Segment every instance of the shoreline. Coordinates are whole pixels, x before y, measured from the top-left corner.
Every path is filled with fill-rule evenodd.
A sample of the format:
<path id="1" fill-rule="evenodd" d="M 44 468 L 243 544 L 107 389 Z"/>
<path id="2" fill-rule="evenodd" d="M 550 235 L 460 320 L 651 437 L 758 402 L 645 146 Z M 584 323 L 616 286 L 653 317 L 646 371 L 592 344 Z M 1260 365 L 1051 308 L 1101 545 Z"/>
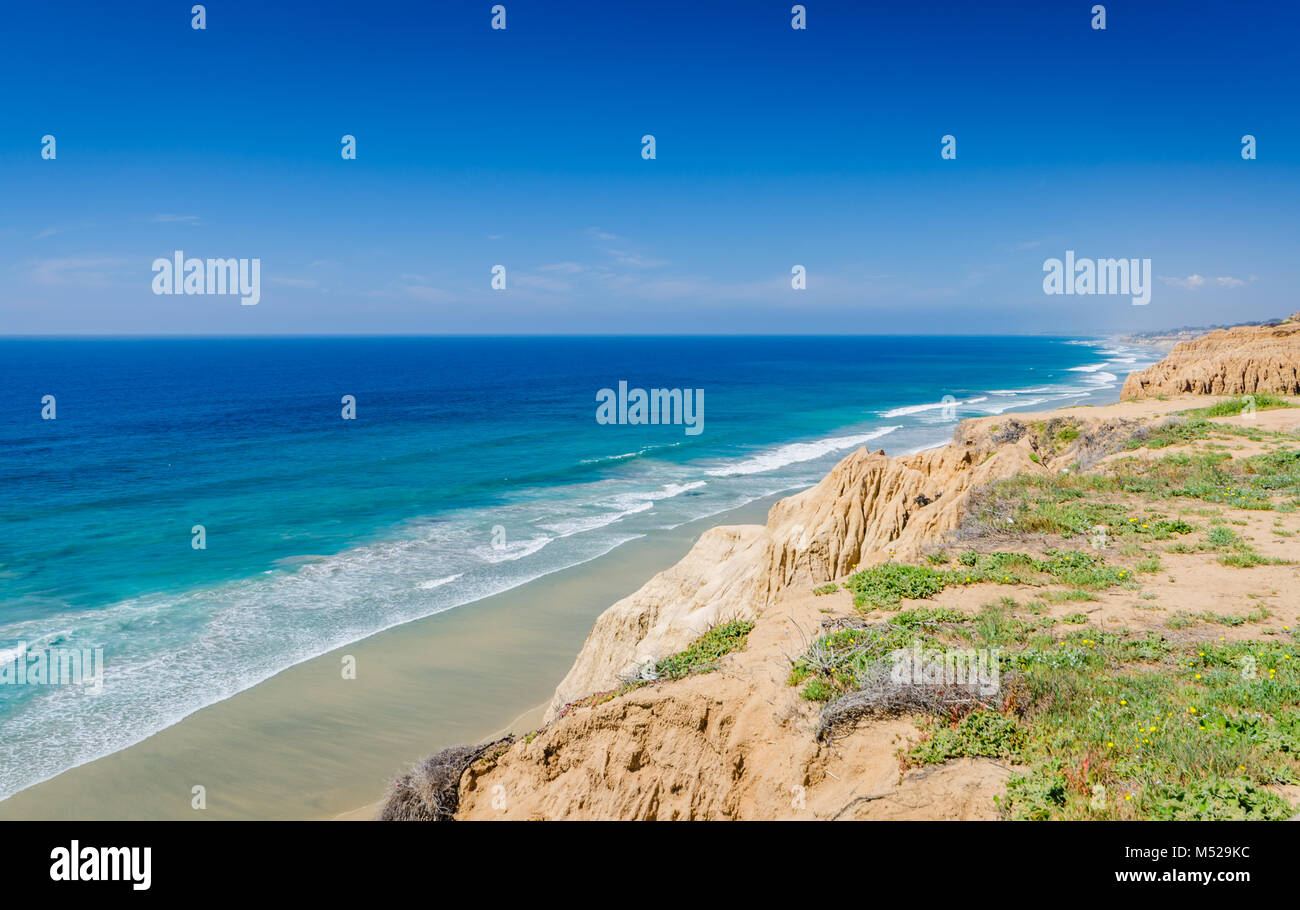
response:
<path id="1" fill-rule="evenodd" d="M 342 796 L 361 793 L 363 780 L 375 783 L 376 747 L 385 753 L 383 783 L 420 758 L 447 745 L 488 739 L 506 732 L 526 732 L 518 725 L 542 713 L 602 610 L 677 562 L 706 528 L 728 524 L 762 524 L 772 503 L 799 490 L 793 488 L 617 546 L 603 555 L 447 611 L 395 626 L 291 667 L 224 700 L 205 707 L 137 743 L 34 784 L 0 802 L 0 819 L 76 817 L 113 818 L 194 818 L 189 802 L 192 786 L 208 787 L 208 817 L 360 818 L 383 802 Z M 490 618 L 517 617 L 521 606 L 531 599 L 550 607 L 556 595 L 568 596 L 577 605 L 554 609 L 555 628 L 531 631 L 544 640 L 544 655 L 516 653 L 521 641 L 497 642 L 499 654 L 477 666 L 457 665 L 461 678 L 503 676 L 489 692 L 479 691 L 450 706 L 446 692 L 409 691 L 390 678 L 383 690 L 307 712 L 307 718 L 286 716 L 280 704 L 308 703 L 337 672 L 341 655 L 353 654 L 361 668 L 390 655 L 406 675 L 427 680 L 448 667 L 448 650 L 459 646 L 446 636 L 450 628 L 483 654 Z M 274 787 L 235 783 L 228 774 L 209 772 L 218 760 L 186 758 L 202 744 L 220 755 L 249 719 L 263 723 L 264 739 L 254 743 L 255 754 L 297 753 L 304 769 L 331 783 L 313 797 L 286 800 Z M 338 751 L 318 742 L 319 731 L 333 728 L 353 744 L 354 784 L 342 783 Z M 123 791 L 153 794 L 158 776 L 171 779 L 173 791 L 127 802 L 103 797 L 106 780 L 139 779 Z M 1059 402 L 1057 408 L 1106 404 L 1119 400 L 1121 381 Z M 263 764 L 276 759 L 251 760 L 242 752 L 234 762 L 246 779 L 284 777 L 277 766 L 270 775 L 261 775 Z M 218 812 L 205 779 L 214 780 L 227 795 Z M 1026 404 L 1000 413 L 1041 410 L 1041 404 Z M 182 788 L 178 775 L 183 768 L 196 783 Z M 614 584 L 609 576 L 620 573 L 631 581 Z M 314 756 L 302 755 L 313 742 L 321 750 Z M 385 720 L 376 721 L 370 708 L 377 707 Z M 409 700 L 394 704 L 398 692 Z M 945 445 L 943 440 L 916 451 Z"/>
<path id="2" fill-rule="evenodd" d="M 0 819 L 327 819 L 352 816 L 381 801 L 388 782 L 431 751 L 461 742 L 479 741 L 524 722 L 543 709 L 584 642 L 597 614 L 683 557 L 704 529 L 723 524 L 764 522 L 769 507 L 787 491 L 624 544 L 602 556 L 455 609 L 396 626 L 294 666 L 227 699 L 205 707 L 140 742 L 37 783 L 0 802 Z M 343 681 L 340 669 L 343 656 L 355 657 L 356 679 Z M 203 786 L 207 809 L 192 809 L 195 786 Z"/>

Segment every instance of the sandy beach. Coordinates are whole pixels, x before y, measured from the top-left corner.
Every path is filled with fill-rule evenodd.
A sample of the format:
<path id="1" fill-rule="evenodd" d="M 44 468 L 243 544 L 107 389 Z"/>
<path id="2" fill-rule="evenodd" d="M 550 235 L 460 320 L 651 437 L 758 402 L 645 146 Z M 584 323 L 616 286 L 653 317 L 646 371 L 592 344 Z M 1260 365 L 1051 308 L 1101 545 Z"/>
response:
<path id="1" fill-rule="evenodd" d="M 449 745 L 484 741 L 507 732 L 522 734 L 535 729 L 601 612 L 683 558 L 706 529 L 721 525 L 763 524 L 771 505 L 792 490 L 628 542 L 594 560 L 539 578 L 506 592 L 389 629 L 294 666 L 230 698 L 204 708 L 132 746 L 64 772 L 0 801 L 0 819 L 373 819 L 394 777 L 418 759 Z M 1116 401 L 1119 389 L 1102 389 L 1080 397 L 1094 406 Z M 343 679 L 343 661 L 355 657 L 356 679 Z M 207 808 L 196 810 L 196 787 L 203 787 Z"/>
<path id="2" fill-rule="evenodd" d="M 602 558 L 540 578 L 507 592 L 389 630 L 295 666 L 250 689 L 196 713 L 136 745 L 68 771 L 0 802 L 0 819 L 300 819 L 365 818 L 384 795 L 389 779 L 420 757 L 447 745 L 481 740 L 505 729 L 532 729 L 600 612 L 682 557 L 703 530 L 717 524 L 762 522 L 774 497 L 627 543 Z M 343 680 L 343 656 L 355 657 L 356 679 Z M 207 809 L 192 809 L 195 786 L 205 787 Z"/>
<path id="3" fill-rule="evenodd" d="M 63 773 L 0 802 L 0 819 L 303 819 L 364 818 L 384 794 L 388 780 L 431 750 L 537 724 L 542 711 L 601 611 L 680 558 L 707 526 L 764 520 L 771 498 L 629 542 L 597 560 L 546 576 L 504 593 L 397 627 L 295 666 L 227 700 L 208 707 L 131 747 Z M 344 654 L 356 659 L 356 680 L 342 679 Z M 191 809 L 195 787 L 205 787 L 207 810 Z"/>

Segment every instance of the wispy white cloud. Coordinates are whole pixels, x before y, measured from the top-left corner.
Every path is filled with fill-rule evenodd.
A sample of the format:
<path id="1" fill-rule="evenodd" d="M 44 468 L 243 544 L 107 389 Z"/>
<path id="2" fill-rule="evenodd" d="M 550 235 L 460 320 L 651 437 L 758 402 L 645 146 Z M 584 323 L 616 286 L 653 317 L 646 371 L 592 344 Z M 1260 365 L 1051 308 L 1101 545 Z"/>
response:
<path id="1" fill-rule="evenodd" d="M 435 285 L 433 279 L 425 275 L 409 273 L 399 275 L 381 287 L 359 292 L 359 296 L 373 298 L 405 298 L 428 302 L 444 301 L 452 297 L 446 289 Z M 339 291 L 346 296 L 349 292 Z"/>
<path id="2" fill-rule="evenodd" d="M 96 226 L 90 222 L 82 222 L 84 223 L 52 225 L 42 230 L 32 237 L 37 240 L 44 239 L 49 237 L 74 231 L 87 229 Z"/>
<path id="3" fill-rule="evenodd" d="M 617 264 L 633 268 L 655 268 L 669 265 L 668 261 L 663 259 L 621 250 L 609 249 L 604 252 Z"/>
<path id="4" fill-rule="evenodd" d="M 401 288 L 402 292 L 409 298 L 429 302 L 443 301 L 449 298 L 446 290 L 426 285 L 406 285 Z"/>
<path id="5" fill-rule="evenodd" d="M 1193 274 L 1183 278 L 1164 276 L 1157 276 L 1163 283 L 1169 286 L 1178 287 L 1188 290 L 1197 290 L 1205 286 L 1212 280 L 1215 285 L 1224 288 L 1235 288 L 1244 286 L 1248 281 L 1230 276 L 1220 276 L 1209 279 L 1199 274 Z M 1251 275 L 1249 281 L 1255 281 L 1257 276 Z"/>
<path id="6" fill-rule="evenodd" d="M 120 258 L 104 256 L 84 256 L 45 259 L 35 262 L 27 275 L 34 284 L 53 286 L 88 287 L 107 287 L 114 284 L 112 271 L 125 262 Z"/>
<path id="7" fill-rule="evenodd" d="M 584 267 L 580 264 L 575 262 L 561 262 L 552 264 L 540 266 L 539 271 L 570 275 L 580 273 L 584 271 Z"/>
<path id="8" fill-rule="evenodd" d="M 553 277 L 548 274 L 541 274 L 524 272 L 516 275 L 510 283 L 517 288 L 528 289 L 556 293 L 571 293 L 574 289 L 573 282 L 564 279 Z"/>
<path id="9" fill-rule="evenodd" d="M 1198 274 L 1193 274 L 1183 278 L 1164 276 L 1157 276 L 1161 282 L 1169 286 L 1180 287 L 1189 290 L 1195 290 L 1205 285 L 1206 278 Z"/>
<path id="10" fill-rule="evenodd" d="M 199 217 L 195 215 L 155 214 L 150 220 L 156 223 L 180 223 L 192 225 L 197 225 L 201 223 Z"/>

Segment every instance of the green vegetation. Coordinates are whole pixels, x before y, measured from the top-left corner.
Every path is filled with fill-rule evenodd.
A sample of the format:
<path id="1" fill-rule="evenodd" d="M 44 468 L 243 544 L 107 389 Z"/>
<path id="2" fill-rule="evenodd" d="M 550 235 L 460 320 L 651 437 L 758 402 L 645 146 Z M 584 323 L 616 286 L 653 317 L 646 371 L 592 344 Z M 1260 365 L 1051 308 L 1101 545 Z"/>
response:
<path id="1" fill-rule="evenodd" d="M 1225 399 L 1209 407 L 1182 412 L 1191 417 L 1206 418 L 1242 415 L 1252 403 L 1256 411 L 1277 408 L 1288 408 L 1293 406 L 1287 399 L 1273 394 L 1261 393 L 1251 396 L 1237 396 Z"/>
<path id="2" fill-rule="evenodd" d="M 1024 605 L 1004 597 L 972 615 L 937 605 L 896 612 L 886 621 L 830 631 L 816 639 L 793 663 L 789 682 L 808 700 L 828 703 L 879 681 L 879 667 L 892 651 L 919 643 L 925 648 L 968 647 L 1000 650 L 1003 688 L 990 702 L 926 713 L 919 722 L 922 738 L 899 754 L 904 769 L 972 756 L 997 757 L 1026 767 L 1011 779 L 999 805 L 1004 817 L 1019 819 L 1285 819 L 1296 812 L 1271 786 L 1300 783 L 1300 638 L 1293 631 L 1269 641 L 1177 643 L 1151 632 L 1101 632 L 1085 626 L 1054 636 L 1050 630 L 1087 623 L 1086 613 L 1064 616 L 1064 627 L 1041 615 L 1042 601 Z M 994 568 L 1024 573 L 1053 567 L 1066 573 L 1082 568 L 1077 559 L 1060 553 L 1039 561 L 1019 554 L 977 554 L 972 559 L 963 554 L 965 570 L 979 575 Z M 907 590 L 927 589 L 948 578 L 932 570 L 922 573 L 879 572 L 855 589 L 878 593 L 899 579 Z M 1179 629 L 1201 622 L 1233 627 L 1263 620 L 1270 614 L 1262 607 L 1247 616 L 1177 612 L 1167 623 Z"/>
<path id="3" fill-rule="evenodd" d="M 1219 562 L 1224 565 L 1240 568 L 1248 568 L 1265 564 L 1286 564 L 1288 560 L 1264 556 L 1246 541 L 1226 526 L 1214 525 L 1206 533 L 1204 542 L 1199 545 L 1199 549 L 1220 551 Z"/>
<path id="4" fill-rule="evenodd" d="M 821 596 L 833 593 L 839 590 L 838 584 L 831 582 L 813 589 L 813 594 L 817 596 Z"/>
<path id="5" fill-rule="evenodd" d="M 840 694 L 841 690 L 832 683 L 820 677 L 815 677 L 808 681 L 800 693 L 802 698 L 810 701 L 825 702 Z"/>
<path id="6" fill-rule="evenodd" d="M 1097 595 L 1091 592 L 1078 589 L 1070 589 L 1062 591 L 1048 591 L 1043 594 L 1044 599 L 1053 602 L 1084 601 L 1095 601 L 1099 599 Z"/>
<path id="7" fill-rule="evenodd" d="M 1294 812 L 1284 799 L 1263 789 L 1269 785 L 1300 782 L 1300 680 L 1295 641 L 1172 645 L 1160 639 L 1076 632 L 1054 646 L 1032 646 L 1015 656 L 1034 706 L 1017 720 L 1025 729 L 1026 745 L 1013 753 L 1032 770 L 1011 780 L 1002 809 L 1012 818 L 1288 818 Z"/>
<path id="8" fill-rule="evenodd" d="M 789 684 L 796 686 L 804 684 L 801 695 L 811 701 L 827 701 L 857 687 L 863 674 L 871 664 L 886 657 L 892 651 L 910 646 L 914 641 L 923 641 L 928 637 L 920 629 L 923 624 L 916 617 L 917 611 L 907 611 L 892 618 L 889 622 L 869 627 L 852 627 L 831 632 L 814 640 L 802 656 L 793 661 Z M 909 616 L 907 623 L 895 621 Z M 939 623 L 937 617 L 930 626 Z"/>
<path id="9" fill-rule="evenodd" d="M 1223 453 L 1201 454 L 1178 454 L 1150 461 L 1127 458 L 1116 463 L 1112 479 L 1120 491 L 1163 498 L 1184 497 L 1246 509 L 1271 509 L 1273 497 L 1279 494 L 1295 497 L 1300 494 L 1300 449 L 1274 451 L 1245 458 L 1234 459 Z"/>
<path id="10" fill-rule="evenodd" d="M 1026 730 L 1013 719 L 994 712 L 980 710 L 968 714 L 955 724 L 949 724 L 933 718 L 927 720 L 922 728 L 927 734 L 920 743 L 908 752 L 905 761 L 907 765 L 934 764 L 961 757 L 1004 757 L 1014 759 L 1026 748 Z"/>
<path id="11" fill-rule="evenodd" d="M 1137 434 L 1124 445 L 1126 449 L 1146 448 L 1155 449 L 1213 439 L 1229 439 L 1233 437 L 1242 437 L 1257 442 L 1262 442 L 1270 438 L 1277 439 L 1286 438 L 1285 434 L 1262 430 L 1256 427 L 1212 422 L 1206 416 L 1227 416 L 1223 414 L 1206 415 L 1212 408 L 1189 412 L 1186 418 L 1175 418 Z M 1228 415 L 1241 413 L 1241 406 L 1227 411 Z M 1267 405 L 1271 407 L 1289 407 L 1287 403 Z"/>
<path id="12" fill-rule="evenodd" d="M 743 648 L 755 624 L 751 621 L 736 619 L 714 626 L 684 650 L 660 660 L 633 678 L 625 678 L 617 688 L 594 693 L 565 706 L 561 715 L 575 706 L 590 707 L 605 703 L 636 689 L 665 680 L 676 680 L 690 675 L 710 672 L 716 668 L 717 661 L 723 656 Z"/>
<path id="13" fill-rule="evenodd" d="M 1107 543 L 1138 543 L 1166 540 L 1191 533 L 1196 528 L 1182 518 L 1171 518 L 1150 507 L 1162 501 L 1186 498 L 1248 510 L 1294 511 L 1300 499 L 1300 449 L 1283 448 L 1237 460 L 1224 453 L 1170 455 L 1155 459 L 1124 458 L 1114 463 L 1107 474 L 1021 475 L 994 483 L 972 496 L 968 531 L 991 533 L 1049 534 L 1068 538 L 1095 537 L 1104 527 Z M 1119 497 L 1137 495 L 1149 501 L 1139 510 Z"/>
<path id="14" fill-rule="evenodd" d="M 902 754 L 903 767 L 938 763 L 964 756 L 998 757 L 1027 766 L 1027 771 L 1012 778 L 999 806 L 1008 818 L 1288 819 L 1295 812 L 1286 800 L 1266 789 L 1270 785 L 1300 783 L 1300 651 L 1297 641 L 1174 644 L 1152 633 L 1073 631 L 1058 640 L 1025 626 L 1018 644 L 1011 645 L 1003 665 L 1014 672 L 1014 692 L 1002 692 L 1003 710 L 978 709 L 963 715 L 930 716 L 921 722 L 922 739 Z M 1016 627 L 1005 614 L 994 638 L 984 638 L 978 621 L 960 627 L 967 641 L 978 646 L 1008 648 L 1005 632 Z"/>
<path id="15" fill-rule="evenodd" d="M 1065 584 L 1077 589 L 1102 589 L 1132 582 L 1134 573 L 1130 570 L 1106 565 L 1100 557 L 1084 551 L 1066 550 L 1051 550 L 1041 559 L 1023 553 L 1003 552 L 980 554 L 970 551 L 959 556 L 959 568 L 941 570 L 926 566 L 913 566 L 891 563 L 857 572 L 844 583 L 854 595 L 854 603 L 859 609 L 888 608 L 907 598 L 929 598 L 951 585 L 963 585 L 988 582 L 1023 585 Z"/>
<path id="16" fill-rule="evenodd" d="M 1080 436 L 1080 430 L 1078 422 L 1067 418 L 1053 418 L 1039 429 L 1040 442 L 1050 451 L 1054 453 L 1062 449 Z"/>
<path id="17" fill-rule="evenodd" d="M 708 672 L 715 668 L 717 660 L 729 653 L 741 649 L 754 625 L 753 621 L 733 620 L 710 629 L 687 649 L 657 662 L 654 669 L 657 678 L 678 679 L 694 673 Z"/>
<path id="18" fill-rule="evenodd" d="M 1258 640 L 1226 641 L 1271 617 L 1267 606 L 1231 613 L 1180 610 L 1145 615 L 1180 633 L 1097 629 L 1083 611 L 1064 613 L 1057 604 L 1094 601 L 1109 587 L 1138 588 L 1137 576 L 1161 572 L 1163 553 L 1212 554 L 1221 564 L 1243 568 L 1282 561 L 1259 553 L 1247 536 L 1249 511 L 1295 512 L 1300 506 L 1300 454 L 1293 435 L 1212 422 L 1214 417 L 1240 413 L 1246 402 L 1239 397 L 1183 414 L 1134 438 L 1128 449 L 1158 449 L 1190 442 L 1249 439 L 1268 443 L 1263 453 L 1234 458 L 1228 448 L 1118 457 L 1100 473 L 1021 474 L 973 493 L 963 534 L 986 541 L 1040 535 L 1075 541 L 1078 550 L 1050 549 L 1043 553 L 964 551 L 916 565 L 887 564 L 857 572 L 843 584 L 860 610 L 896 609 L 903 600 L 933 598 L 946 588 L 980 582 L 1039 587 L 1027 605 L 1004 596 L 971 615 L 937 605 L 903 609 L 883 621 L 827 631 L 792 661 L 790 681 L 806 699 L 825 703 L 821 719 L 859 716 L 862 705 L 883 705 L 918 718 L 922 738 L 899 751 L 903 769 L 967 757 L 994 757 L 1019 765 L 998 805 L 1005 818 L 1023 819 L 1286 819 L 1297 811 L 1276 789 L 1300 783 L 1300 637 L 1291 626 L 1264 629 Z M 891 651 L 912 647 L 999 649 L 1002 687 L 992 698 L 946 700 L 893 693 L 879 676 Z M 1043 461 L 1078 437 L 1078 426 L 1035 424 Z M 1291 405 L 1277 396 L 1259 395 L 1253 401 L 1258 410 Z M 1282 538 L 1289 533 L 1279 518 L 1271 530 Z"/>
<path id="19" fill-rule="evenodd" d="M 928 598 L 939 592 L 946 586 L 948 573 L 928 567 L 913 566 L 888 563 L 881 566 L 861 571 L 851 576 L 845 586 L 853 593 L 855 606 L 861 607 L 868 604 L 873 607 L 881 607 L 896 604 L 903 598 Z"/>
<path id="20" fill-rule="evenodd" d="M 1168 628 L 1177 630 L 1191 627 L 1199 621 L 1211 624 L 1216 624 L 1229 627 L 1236 627 L 1251 623 L 1262 622 L 1272 614 L 1266 608 L 1260 607 L 1246 615 L 1224 614 L 1219 614 L 1208 611 L 1193 613 L 1186 611 L 1178 611 L 1166 620 L 1165 624 Z"/>

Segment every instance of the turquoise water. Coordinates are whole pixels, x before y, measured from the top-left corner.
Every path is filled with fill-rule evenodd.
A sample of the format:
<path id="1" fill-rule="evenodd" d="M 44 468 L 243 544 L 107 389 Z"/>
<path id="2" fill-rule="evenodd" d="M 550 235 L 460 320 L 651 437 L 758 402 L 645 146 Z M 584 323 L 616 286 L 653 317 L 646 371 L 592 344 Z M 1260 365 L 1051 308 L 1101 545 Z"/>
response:
<path id="1" fill-rule="evenodd" d="M 0 686 L 0 797 L 127 745 L 291 666 L 384 628 L 458 606 L 603 554 L 629 540 L 815 482 L 838 459 L 861 444 L 899 454 L 943 443 L 962 417 L 1115 398 L 1124 374 L 1153 360 L 1147 353 L 1094 340 L 1032 337 L 775 337 L 0 340 L 0 386 L 11 405 L 0 414 L 0 661 L 12 661 L 20 641 L 32 648 L 103 648 L 103 692 L 90 696 L 76 686 Z M 597 391 L 629 386 L 703 390 L 703 431 L 693 436 L 681 425 L 602 425 L 595 421 Z M 41 400 L 54 395 L 57 419 L 41 420 Z M 356 420 L 341 419 L 345 394 L 356 399 Z M 205 528 L 206 549 L 192 547 L 194 526 Z"/>

